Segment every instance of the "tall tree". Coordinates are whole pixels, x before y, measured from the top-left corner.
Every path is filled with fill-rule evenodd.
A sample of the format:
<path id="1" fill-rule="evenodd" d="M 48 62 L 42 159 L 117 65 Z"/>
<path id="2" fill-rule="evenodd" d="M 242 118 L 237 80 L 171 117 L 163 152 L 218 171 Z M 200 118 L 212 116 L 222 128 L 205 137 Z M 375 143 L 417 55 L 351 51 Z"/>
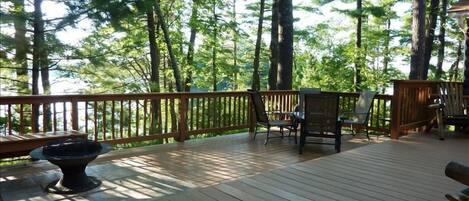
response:
<path id="1" fill-rule="evenodd" d="M 279 66 L 278 64 L 279 62 L 279 40 L 278 42 L 279 36 L 279 1 L 281 0 L 273 0 L 272 7 L 271 28 L 270 54 L 270 65 L 268 79 L 268 86 L 269 90 L 275 90 L 277 87 L 277 74 Z"/>
<path id="2" fill-rule="evenodd" d="M 186 57 L 187 61 L 187 73 L 185 81 L 185 91 L 188 92 L 190 91 L 192 80 L 192 71 L 193 65 L 194 51 L 194 47 L 196 38 L 197 30 L 198 6 L 197 8 L 198 1 L 197 0 L 193 0 L 192 3 L 192 7 L 190 20 L 189 24 L 190 28 L 190 35 L 188 49 Z"/>
<path id="3" fill-rule="evenodd" d="M 170 59 L 171 67 L 173 69 L 173 73 L 175 80 L 176 89 L 178 92 L 182 92 L 183 88 L 181 80 L 181 75 L 175 55 L 172 48 L 172 44 L 171 39 L 169 33 L 168 27 L 166 23 L 163 15 L 160 8 L 160 1 L 156 0 L 155 7 L 155 11 L 158 17 L 159 22 L 163 32 L 164 38 L 167 48 Z"/>
<path id="4" fill-rule="evenodd" d="M 358 12 L 357 20 L 356 35 L 356 49 L 355 62 L 354 67 L 355 65 L 354 80 L 354 87 L 355 91 L 360 91 L 362 79 L 361 75 L 362 55 L 362 4 L 362 0 L 357 0 L 356 5 L 357 3 L 356 8 Z"/>
<path id="5" fill-rule="evenodd" d="M 232 24 L 233 32 L 233 59 L 234 75 L 234 79 L 233 90 L 237 90 L 238 88 L 238 75 L 239 71 L 238 66 L 238 42 L 238 26 L 236 17 L 237 17 L 236 5 L 237 1 L 235 0 L 233 0 L 232 20 L 233 26 Z"/>
<path id="6" fill-rule="evenodd" d="M 217 59 L 218 31 L 218 17 L 216 12 L 217 0 L 213 0 L 212 7 L 212 15 L 213 13 L 212 20 L 213 25 L 212 38 L 212 71 L 211 69 L 212 75 L 212 89 L 213 91 L 217 91 Z"/>
<path id="7" fill-rule="evenodd" d="M 26 36 L 26 19 L 27 21 L 26 13 L 24 7 L 24 0 L 14 0 L 13 2 L 14 8 L 14 12 L 12 13 L 14 17 L 14 21 L 15 35 L 14 39 L 15 41 L 15 61 L 17 65 L 16 75 L 18 80 L 17 85 L 17 90 L 18 94 L 29 94 L 30 92 L 28 84 L 28 65 L 27 60 L 28 46 L 28 42 Z"/>
<path id="8" fill-rule="evenodd" d="M 438 38 L 439 43 L 438 50 L 438 57 L 436 70 L 435 75 L 435 79 L 439 80 L 440 78 L 441 80 L 441 76 L 443 73 L 443 65 L 445 48 L 446 44 L 445 43 L 446 23 L 447 13 L 448 0 L 442 0 L 442 7 L 440 13 L 440 23 L 439 28 L 440 26 Z"/>
<path id="9" fill-rule="evenodd" d="M 292 78 L 293 56 L 293 9 L 292 0 L 280 0 L 279 5 L 279 17 L 280 33 L 279 54 L 280 56 L 279 61 L 280 65 L 278 69 L 277 84 L 277 89 L 283 90 L 287 90 L 292 89 Z"/>
<path id="10" fill-rule="evenodd" d="M 423 79 L 423 65 L 425 42 L 424 44 L 425 36 L 425 0 L 413 0 L 412 9 L 413 7 L 412 16 L 412 44 L 411 53 L 410 70 L 409 79 L 414 80 L 419 79 Z"/>
<path id="11" fill-rule="evenodd" d="M 427 28 L 425 39 L 424 61 L 424 63 L 422 79 L 426 80 L 428 76 L 428 72 L 430 64 L 431 54 L 432 56 L 433 43 L 435 35 L 435 28 L 436 28 L 439 6 L 439 0 L 431 0 L 430 7 L 429 20 L 429 24 Z"/>
<path id="12" fill-rule="evenodd" d="M 264 12 L 265 0 L 260 0 L 259 20 L 258 25 L 257 35 L 255 47 L 255 51 L 253 67 L 253 72 L 252 89 L 256 90 L 260 90 L 259 66 L 260 60 L 260 53 L 262 38 L 263 20 L 264 16 Z"/>

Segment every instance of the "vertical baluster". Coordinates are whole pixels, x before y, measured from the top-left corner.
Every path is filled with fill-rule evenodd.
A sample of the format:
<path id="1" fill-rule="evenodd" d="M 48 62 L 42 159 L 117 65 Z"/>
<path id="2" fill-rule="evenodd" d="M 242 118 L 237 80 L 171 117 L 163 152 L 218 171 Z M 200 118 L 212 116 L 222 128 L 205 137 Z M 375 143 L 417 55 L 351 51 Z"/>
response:
<path id="1" fill-rule="evenodd" d="M 231 126 L 232 124 L 232 118 L 233 120 L 232 113 L 232 96 L 229 96 L 228 99 L 228 117 L 227 115 L 228 119 L 228 126 Z"/>
<path id="2" fill-rule="evenodd" d="M 196 101 L 196 130 L 200 129 L 200 119 L 199 121 L 200 113 L 200 98 L 197 98 Z"/>
<path id="3" fill-rule="evenodd" d="M 194 126 L 194 100 L 196 99 L 192 98 L 190 100 L 189 98 L 190 108 L 190 118 L 189 120 L 190 130 L 193 130 Z"/>
<path id="4" fill-rule="evenodd" d="M 137 138 L 139 135 L 139 120 L 140 122 L 139 113 L 139 101 L 137 98 L 136 103 L 136 113 L 135 111 L 136 115 L 136 131 L 135 131 Z"/>
<path id="5" fill-rule="evenodd" d="M 111 107 L 111 139 L 114 140 L 115 138 L 115 102 L 116 101 L 112 100 Z"/>
<path id="6" fill-rule="evenodd" d="M 24 134 L 25 133 L 24 126 L 25 128 L 24 121 L 25 121 L 24 118 L 24 108 L 23 104 L 20 104 L 20 126 L 19 130 L 20 134 Z"/>
<path id="7" fill-rule="evenodd" d="M 12 120 L 11 116 L 12 118 L 11 108 L 11 104 L 8 104 L 8 109 L 7 113 L 9 114 L 7 114 L 8 118 L 7 116 L 8 120 L 8 134 L 11 135 L 12 135 Z"/>
<path id="8" fill-rule="evenodd" d="M 381 109 L 380 111 L 381 104 L 381 100 L 379 97 L 377 100 L 377 108 L 376 119 L 376 123 L 375 127 L 377 128 L 381 128 L 380 123 L 380 119 L 384 119 L 384 117 L 382 117 L 380 113 Z"/>
<path id="9" fill-rule="evenodd" d="M 143 112 L 144 112 L 143 116 L 144 114 L 143 119 L 143 136 L 146 136 L 146 130 L 147 114 L 147 100 L 145 97 L 143 104 Z"/>
<path id="10" fill-rule="evenodd" d="M 103 107 L 102 122 L 102 130 L 103 140 L 106 140 L 107 139 L 106 134 L 106 101 L 103 101 Z"/>
<path id="11" fill-rule="evenodd" d="M 98 108 L 97 105 L 97 101 L 94 101 L 94 109 L 93 107 L 94 112 L 93 110 L 94 118 L 93 116 L 94 120 L 93 120 L 94 122 L 94 140 L 97 141 L 98 139 L 98 119 L 97 112 Z"/>
<path id="12" fill-rule="evenodd" d="M 119 127 L 120 135 L 120 139 L 121 139 L 125 138 L 123 136 L 123 131 L 124 115 L 124 109 L 123 100 L 120 100 L 120 112 Z"/>
<path id="13" fill-rule="evenodd" d="M 42 119 L 43 122 L 42 125 L 43 126 L 42 129 L 45 134 L 48 130 L 47 113 L 47 105 L 45 102 L 42 106 L 42 114 L 43 112 Z"/>
<path id="14" fill-rule="evenodd" d="M 242 96 L 242 123 L 245 124 L 246 124 L 246 96 Z"/>
<path id="15" fill-rule="evenodd" d="M 207 128 L 211 128 L 211 118 L 212 120 L 211 116 L 212 112 L 211 110 L 213 102 L 211 105 L 211 99 L 213 99 L 209 97 L 208 99 L 207 110 L 208 108 L 207 113 Z"/>
<path id="16" fill-rule="evenodd" d="M 67 131 L 67 113 L 66 102 L 63 102 L 63 120 L 64 124 L 63 122 L 63 127 L 64 131 Z"/>
<path id="17" fill-rule="evenodd" d="M 128 105 L 128 136 L 129 138 L 133 137 L 131 135 L 131 123 L 132 123 L 131 119 L 132 115 L 131 106 L 131 100 L 129 100 L 128 103 L 129 107 Z"/>
<path id="18" fill-rule="evenodd" d="M 241 112 L 242 111 L 241 108 L 242 107 L 241 102 L 241 96 L 237 96 L 238 98 L 238 112 L 237 125 L 241 125 L 241 121 L 242 117 Z"/>
<path id="19" fill-rule="evenodd" d="M 168 108 L 169 102 L 168 98 L 165 99 L 165 105 L 164 103 L 165 107 L 165 127 L 164 129 L 165 133 L 168 133 L 168 126 L 169 114 L 168 110 L 169 112 Z"/>
<path id="20" fill-rule="evenodd" d="M 57 130 L 57 114 L 56 116 L 57 112 L 56 108 L 56 104 L 54 101 L 53 106 L 53 131 L 56 132 Z"/>
<path id="21" fill-rule="evenodd" d="M 88 113 L 88 101 L 85 101 L 85 133 L 89 134 L 87 133 L 89 132 L 88 125 L 89 116 Z"/>
<path id="22" fill-rule="evenodd" d="M 217 124 L 218 122 L 217 127 L 219 128 L 221 127 L 223 118 L 222 110 L 221 106 L 222 108 L 222 97 L 220 96 L 216 99 L 218 99 L 217 102 L 217 118 L 218 116 L 217 120 L 218 118 Z"/>
<path id="23" fill-rule="evenodd" d="M 223 127 L 226 127 L 226 102 L 227 104 L 226 100 L 226 96 L 222 97 L 223 100 L 222 103 L 223 107 L 222 105 L 222 109 L 223 123 L 222 121 Z"/>

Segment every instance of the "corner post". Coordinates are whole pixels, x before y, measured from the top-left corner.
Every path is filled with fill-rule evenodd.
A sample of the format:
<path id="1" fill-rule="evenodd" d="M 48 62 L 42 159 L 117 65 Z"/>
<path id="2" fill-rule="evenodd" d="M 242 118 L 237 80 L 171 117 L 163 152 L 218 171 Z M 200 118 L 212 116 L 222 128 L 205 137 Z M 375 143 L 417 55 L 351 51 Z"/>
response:
<path id="1" fill-rule="evenodd" d="M 397 80 L 393 80 L 394 86 L 394 91 L 391 104 L 391 139 L 398 139 L 400 136 L 400 129 L 401 115 L 400 110 L 401 112 L 401 107 L 402 93 L 400 93 L 400 82 Z"/>

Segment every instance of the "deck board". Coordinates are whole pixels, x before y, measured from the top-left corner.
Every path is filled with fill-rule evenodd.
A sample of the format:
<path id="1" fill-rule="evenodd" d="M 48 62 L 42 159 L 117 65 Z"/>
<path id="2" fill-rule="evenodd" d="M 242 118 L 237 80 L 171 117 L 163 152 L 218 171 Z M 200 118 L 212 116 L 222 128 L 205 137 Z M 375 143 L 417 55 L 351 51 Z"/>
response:
<path id="1" fill-rule="evenodd" d="M 419 134 L 404 137 L 397 141 L 369 142 L 362 136 L 353 137 L 348 135 L 344 136 L 343 153 L 335 154 L 333 146 L 315 145 L 306 145 L 304 155 L 298 155 L 297 145 L 290 139 L 273 139 L 265 147 L 261 134 L 256 141 L 249 140 L 246 133 L 201 140 L 197 139 L 182 143 L 151 146 L 113 151 L 97 159 L 87 170 L 88 174 L 99 177 L 104 183 L 98 189 L 72 196 L 54 195 L 44 193 L 42 189 L 61 174 L 57 168 L 45 162 L 37 162 L 11 167 L 0 167 L 0 197 L 5 200 L 103 200 L 156 199 L 168 201 L 190 200 L 225 201 L 250 200 L 282 201 L 291 200 L 307 200 L 330 201 L 340 200 L 363 201 L 385 201 L 444 200 L 444 193 L 455 193 L 465 187 L 444 176 L 444 168 L 448 161 L 457 161 L 469 166 L 469 136 L 450 136 L 444 141 L 437 140 L 436 136 Z"/>
<path id="2" fill-rule="evenodd" d="M 204 188 L 207 189 L 231 186 L 233 182 L 247 184 L 263 194 L 289 200 L 353 200 L 368 201 L 377 200 L 388 201 L 401 200 L 405 201 L 426 200 L 433 200 L 438 201 L 445 200 L 444 193 L 455 193 L 467 187 L 444 176 L 444 167 L 450 161 L 457 161 L 469 166 L 469 136 L 449 138 L 445 141 L 440 141 L 431 136 L 421 135 L 405 136 L 400 140 L 371 145 L 320 158 L 299 163 L 235 181 Z M 252 200 L 239 192 L 231 195 L 241 200 Z M 253 190 L 245 189 L 246 193 L 255 194 Z"/>

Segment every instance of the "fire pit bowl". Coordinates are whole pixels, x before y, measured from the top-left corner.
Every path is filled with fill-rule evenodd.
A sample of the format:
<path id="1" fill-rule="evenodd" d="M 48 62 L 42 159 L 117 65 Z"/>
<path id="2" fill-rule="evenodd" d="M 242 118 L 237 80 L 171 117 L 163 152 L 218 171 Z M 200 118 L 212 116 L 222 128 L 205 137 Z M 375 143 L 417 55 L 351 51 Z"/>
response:
<path id="1" fill-rule="evenodd" d="M 30 152 L 31 157 L 42 160 L 47 160 L 60 168 L 63 174 L 63 177 L 47 185 L 45 191 L 50 193 L 63 194 L 72 194 L 87 191 L 97 187 L 101 184 L 101 181 L 94 177 L 88 176 L 85 171 L 87 164 L 97 158 L 97 156 L 108 152 L 112 149 L 111 145 L 83 139 L 69 139 L 64 141 L 58 141 L 49 143 Z"/>

